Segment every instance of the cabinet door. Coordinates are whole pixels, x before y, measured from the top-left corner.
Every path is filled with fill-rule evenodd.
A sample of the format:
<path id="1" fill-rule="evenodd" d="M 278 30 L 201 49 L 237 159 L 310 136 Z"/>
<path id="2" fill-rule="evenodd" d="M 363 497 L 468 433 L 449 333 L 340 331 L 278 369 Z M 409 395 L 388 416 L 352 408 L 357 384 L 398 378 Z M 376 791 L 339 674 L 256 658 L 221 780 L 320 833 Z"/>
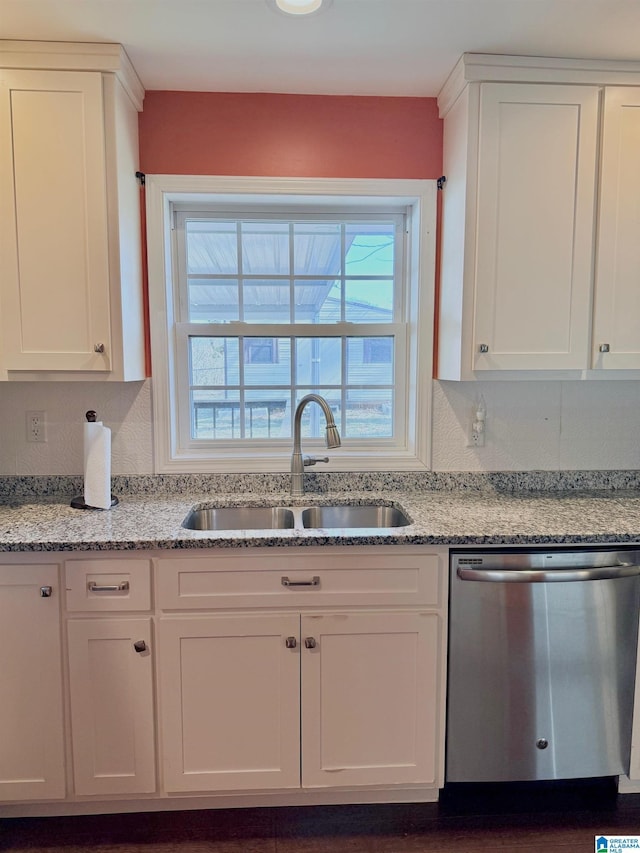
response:
<path id="1" fill-rule="evenodd" d="M 3 140 L 0 162 L 0 236 L 2 252 L 2 329 L 4 366 L 8 370 L 108 371 L 110 367 L 110 328 L 109 271 L 102 75 L 98 72 L 3 70 L 0 75 L 0 123 Z"/>
<path id="2" fill-rule="evenodd" d="M 529 84 L 482 84 L 480 107 L 476 257 L 475 325 L 473 336 L 473 369 L 478 370 L 587 369 L 588 363 L 592 287 L 599 91 L 596 87 Z"/>
<path id="3" fill-rule="evenodd" d="M 0 566 L 0 673 L 2 697 L 0 704 L 0 800 L 61 799 L 65 796 L 65 778 L 58 567 L 54 565 L 21 565 L 17 566 Z"/>
<path id="4" fill-rule="evenodd" d="M 74 783 L 75 794 L 89 794 L 147 793 L 155 791 L 154 716 L 150 619 L 134 618 L 69 620 L 68 628 Z M 133 644 L 143 642 L 147 648 L 137 651 Z"/>
<path id="5" fill-rule="evenodd" d="M 640 97 L 640 88 L 614 87 L 605 90 L 596 281 L 594 311 L 594 328 L 591 366 L 596 369 L 640 369 Z"/>
<path id="6" fill-rule="evenodd" d="M 159 631 L 161 724 L 165 787 L 167 791 L 208 791 L 299 787 L 299 617 L 295 615 L 249 615 L 244 616 L 170 617 L 160 620 Z M 287 648 L 287 637 L 295 638 L 295 648 Z"/>
<path id="7" fill-rule="evenodd" d="M 440 658 L 443 652 L 438 614 L 396 613 L 343 613 L 334 615 L 302 616 L 302 787 L 434 783 L 438 781 L 442 753 L 439 734 L 441 727 Z"/>

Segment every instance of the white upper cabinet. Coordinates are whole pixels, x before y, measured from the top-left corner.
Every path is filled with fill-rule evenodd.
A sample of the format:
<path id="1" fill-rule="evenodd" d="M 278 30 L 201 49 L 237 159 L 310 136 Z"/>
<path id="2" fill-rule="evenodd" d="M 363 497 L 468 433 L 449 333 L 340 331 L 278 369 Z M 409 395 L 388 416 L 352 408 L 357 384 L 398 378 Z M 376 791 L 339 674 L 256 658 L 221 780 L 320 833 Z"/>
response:
<path id="1" fill-rule="evenodd" d="M 640 88 L 612 87 L 605 89 L 596 273 L 594 300 L 594 322 L 592 344 L 592 368 L 602 370 L 640 368 Z"/>
<path id="2" fill-rule="evenodd" d="M 593 214 L 596 184 L 596 154 L 599 92 L 595 87 L 506 84 L 481 84 L 478 174 L 476 284 L 473 369 L 477 370 L 583 368 L 588 346 Z"/>
<path id="3" fill-rule="evenodd" d="M 640 220 L 640 86 L 607 87 L 610 79 L 640 83 L 640 63 L 588 63 L 466 55 L 438 99 L 444 120 L 444 191 L 437 376 L 442 379 L 541 377 L 575 378 L 596 376 L 606 369 L 640 369 L 640 296 L 636 278 L 640 260 L 637 236 Z"/>
<path id="4" fill-rule="evenodd" d="M 135 173 L 138 168 L 137 115 L 144 91 L 119 45 L 46 45 L 27 42 L 2 42 L 0 58 L 0 122 L 3 143 L 0 148 L 0 321 L 2 332 L 0 377 L 12 379 L 143 379 L 145 374 L 141 263 L 140 192 Z"/>

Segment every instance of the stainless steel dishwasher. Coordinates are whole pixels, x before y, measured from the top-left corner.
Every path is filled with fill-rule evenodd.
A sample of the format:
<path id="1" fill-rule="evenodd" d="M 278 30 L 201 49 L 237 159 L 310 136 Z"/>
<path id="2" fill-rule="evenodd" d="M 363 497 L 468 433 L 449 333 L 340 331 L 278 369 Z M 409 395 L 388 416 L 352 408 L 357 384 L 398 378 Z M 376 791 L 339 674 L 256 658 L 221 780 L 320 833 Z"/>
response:
<path id="1" fill-rule="evenodd" d="M 499 782 L 588 778 L 628 773 L 629 766 L 640 598 L 640 548 L 634 549 L 454 551 L 451 556 L 446 772 L 446 782 Z"/>

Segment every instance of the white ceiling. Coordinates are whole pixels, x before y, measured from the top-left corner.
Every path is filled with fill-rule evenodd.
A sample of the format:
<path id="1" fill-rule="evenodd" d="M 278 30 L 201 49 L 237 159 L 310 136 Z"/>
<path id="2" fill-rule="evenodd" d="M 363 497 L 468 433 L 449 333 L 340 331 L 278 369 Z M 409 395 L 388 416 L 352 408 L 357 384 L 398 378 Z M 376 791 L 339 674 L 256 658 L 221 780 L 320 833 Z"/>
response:
<path id="1" fill-rule="evenodd" d="M 287 17 L 274 11 L 265 0 L 0 0 L 0 38 L 122 43 L 147 90 L 169 90 L 418 96 L 435 96 L 462 52 L 555 56 L 592 59 L 640 60 L 640 0 L 334 0 L 326 11 L 307 17 Z"/>

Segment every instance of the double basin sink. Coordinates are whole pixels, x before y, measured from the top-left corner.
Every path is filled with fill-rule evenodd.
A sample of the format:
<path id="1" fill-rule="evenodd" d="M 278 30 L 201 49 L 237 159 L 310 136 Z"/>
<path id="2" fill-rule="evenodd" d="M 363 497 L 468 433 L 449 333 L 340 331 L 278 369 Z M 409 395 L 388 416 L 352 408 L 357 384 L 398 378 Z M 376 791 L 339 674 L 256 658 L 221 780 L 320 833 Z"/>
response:
<path id="1" fill-rule="evenodd" d="M 307 507 L 286 507 L 240 506 L 205 508 L 194 508 L 184 520 L 182 526 L 188 529 L 203 531 L 258 530 L 316 529 L 343 529 L 347 528 L 372 529 L 395 528 L 408 525 L 412 522 L 402 509 L 396 506 L 369 504 L 360 505 L 350 504 L 337 504 L 333 505 L 318 505 Z"/>

